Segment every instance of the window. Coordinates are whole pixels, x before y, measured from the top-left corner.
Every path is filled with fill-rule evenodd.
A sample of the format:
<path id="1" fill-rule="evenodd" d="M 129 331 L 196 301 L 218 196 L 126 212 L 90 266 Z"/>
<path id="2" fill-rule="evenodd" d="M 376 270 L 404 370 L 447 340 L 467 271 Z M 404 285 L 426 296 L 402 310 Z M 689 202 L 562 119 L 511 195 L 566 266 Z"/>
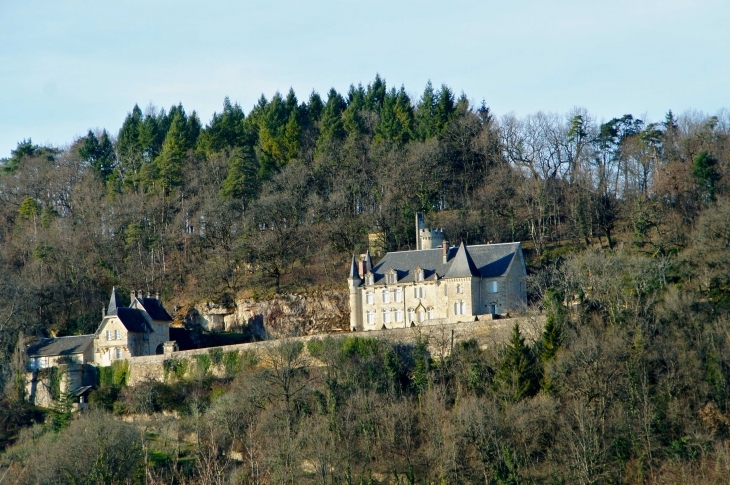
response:
<path id="1" fill-rule="evenodd" d="M 158 324 L 158 334 L 162 334 L 163 332 L 163 328 L 162 324 Z"/>
<path id="2" fill-rule="evenodd" d="M 394 284 L 396 283 L 397 275 L 395 274 L 389 274 L 388 277 L 388 283 L 390 284 Z"/>
<path id="3" fill-rule="evenodd" d="M 382 299 L 383 303 L 390 303 L 390 291 L 386 289 L 385 288 L 382 292 Z"/>
<path id="4" fill-rule="evenodd" d="M 122 357 L 122 349 L 120 348 L 116 348 L 116 357 L 117 359 L 121 359 Z"/>
<path id="5" fill-rule="evenodd" d="M 425 313 L 424 309 L 420 309 L 418 313 L 419 321 L 419 323 L 422 323 L 425 319 Z"/>
<path id="6" fill-rule="evenodd" d="M 403 300 L 403 292 L 401 288 L 397 288 L 395 291 L 395 298 L 394 298 L 396 302 L 402 302 Z"/>
<path id="7" fill-rule="evenodd" d="M 114 354 L 115 356 L 114 348 L 110 348 L 109 351 L 109 361 L 114 360 Z"/>
<path id="8" fill-rule="evenodd" d="M 488 283 L 488 293 L 497 293 L 498 291 L 498 282 L 496 281 L 491 281 L 489 282 Z"/>
<path id="9" fill-rule="evenodd" d="M 373 285 L 374 283 L 374 278 L 371 274 L 367 279 L 368 283 L 367 284 L 369 285 Z"/>
<path id="10" fill-rule="evenodd" d="M 386 323 L 390 323 L 391 321 L 391 315 L 390 310 L 384 309 L 383 312 L 383 322 Z"/>
<path id="11" fill-rule="evenodd" d="M 425 298 L 425 288 L 423 287 L 415 287 L 414 290 L 414 297 L 417 298 Z"/>
<path id="12" fill-rule="evenodd" d="M 372 291 L 368 291 L 367 293 L 366 291 L 366 304 L 373 304 L 373 293 Z"/>
<path id="13" fill-rule="evenodd" d="M 459 315 L 466 314 L 466 306 L 464 300 L 457 302 L 454 303 L 454 313 L 455 315 Z"/>
<path id="14" fill-rule="evenodd" d="M 434 313 L 433 308 L 429 308 L 427 311 L 427 314 L 428 320 L 432 320 L 434 315 Z"/>
<path id="15" fill-rule="evenodd" d="M 115 333 L 115 338 L 116 340 L 120 340 L 121 338 L 121 332 L 120 330 L 116 330 Z"/>
<path id="16" fill-rule="evenodd" d="M 48 365 L 48 358 L 46 357 L 40 357 L 39 360 L 38 364 L 38 368 L 46 368 Z"/>
<path id="17" fill-rule="evenodd" d="M 459 294 L 463 293 L 463 288 L 461 284 L 457 284 L 456 288 L 456 292 Z"/>
<path id="18" fill-rule="evenodd" d="M 422 281 L 424 280 L 424 275 L 423 271 L 418 271 L 417 274 L 417 281 L 421 282 Z"/>
<path id="19" fill-rule="evenodd" d="M 403 320 L 403 310 L 401 309 L 397 309 L 395 312 L 395 318 L 396 322 L 402 322 Z"/>
<path id="20" fill-rule="evenodd" d="M 412 309 L 408 309 L 408 321 L 411 322 L 415 321 L 415 311 Z"/>
<path id="21" fill-rule="evenodd" d="M 447 296 L 448 296 L 449 292 L 448 291 L 448 285 L 444 285 L 444 295 Z"/>
<path id="22" fill-rule="evenodd" d="M 112 340 L 112 332 L 111 330 L 107 330 L 106 334 L 107 336 L 107 340 Z"/>
<path id="23" fill-rule="evenodd" d="M 370 325 L 374 324 L 374 312 L 370 310 L 368 310 L 367 313 L 367 324 L 371 324 Z"/>

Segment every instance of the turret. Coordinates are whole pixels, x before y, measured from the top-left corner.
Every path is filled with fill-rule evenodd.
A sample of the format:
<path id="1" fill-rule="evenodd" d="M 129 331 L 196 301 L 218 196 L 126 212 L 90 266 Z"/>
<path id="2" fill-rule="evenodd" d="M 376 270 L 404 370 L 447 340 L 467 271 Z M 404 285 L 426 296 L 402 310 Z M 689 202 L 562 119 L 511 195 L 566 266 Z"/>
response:
<path id="1" fill-rule="evenodd" d="M 362 292 L 360 288 L 362 282 L 359 265 L 354 254 L 352 257 L 348 278 L 349 295 L 350 317 L 350 327 L 351 331 L 362 330 Z M 369 259 L 369 253 L 367 257 Z"/>

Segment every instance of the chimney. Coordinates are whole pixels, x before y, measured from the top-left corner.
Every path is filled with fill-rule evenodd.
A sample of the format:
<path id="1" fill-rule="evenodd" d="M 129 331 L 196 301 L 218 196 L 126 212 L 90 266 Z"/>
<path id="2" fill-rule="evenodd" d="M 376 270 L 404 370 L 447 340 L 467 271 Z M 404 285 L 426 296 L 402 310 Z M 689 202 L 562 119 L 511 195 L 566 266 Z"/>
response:
<path id="1" fill-rule="evenodd" d="M 442 262 L 445 264 L 448 260 L 449 244 L 445 239 L 442 245 Z"/>
<path id="2" fill-rule="evenodd" d="M 132 290 L 130 293 L 130 306 L 136 297 L 136 291 Z"/>
<path id="3" fill-rule="evenodd" d="M 363 278 L 367 271 L 366 270 L 366 262 L 361 260 L 359 261 L 358 262 L 358 269 L 360 277 Z"/>
<path id="4" fill-rule="evenodd" d="M 160 293 L 158 289 L 155 293 L 155 299 L 160 300 Z"/>

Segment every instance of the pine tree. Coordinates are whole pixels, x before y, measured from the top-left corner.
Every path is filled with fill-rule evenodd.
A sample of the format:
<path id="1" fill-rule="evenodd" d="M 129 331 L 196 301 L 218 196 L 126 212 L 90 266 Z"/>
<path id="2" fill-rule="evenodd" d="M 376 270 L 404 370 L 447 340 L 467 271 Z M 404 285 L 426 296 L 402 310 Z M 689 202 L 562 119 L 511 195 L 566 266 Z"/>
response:
<path id="1" fill-rule="evenodd" d="M 437 135 L 437 126 L 435 115 L 437 102 L 433 86 L 430 80 L 429 80 L 417 106 L 416 118 L 418 126 L 418 134 L 421 140 L 427 140 Z"/>
<path id="2" fill-rule="evenodd" d="M 517 402 L 526 397 L 533 395 L 536 389 L 536 381 L 535 362 L 533 356 L 521 335 L 518 324 L 515 323 L 510 341 L 505 350 L 505 354 L 494 377 L 494 383 L 495 391 L 504 399 L 511 402 Z"/>
<path id="3" fill-rule="evenodd" d="M 345 138 L 346 134 L 344 127 L 343 114 L 347 106 L 345 100 L 333 87 L 329 92 L 327 103 L 323 109 L 320 134 L 317 144 L 318 148 L 325 146 L 333 142 L 341 141 Z"/>
<path id="4" fill-rule="evenodd" d="M 90 130 L 79 150 L 79 154 L 83 160 L 90 164 L 95 174 L 105 181 L 113 171 L 115 155 L 113 145 L 105 129 L 99 139 Z"/>
<path id="5" fill-rule="evenodd" d="M 128 114 L 118 134 L 117 141 L 117 147 L 120 159 L 121 166 L 127 177 L 133 176 L 137 174 L 143 162 L 143 152 L 140 143 L 140 130 L 142 122 L 142 112 L 138 105 L 135 105 L 131 113 Z"/>
<path id="6" fill-rule="evenodd" d="M 717 169 L 718 161 L 705 150 L 703 150 L 694 158 L 693 165 L 693 174 L 696 179 L 702 198 L 707 202 L 714 200 L 715 196 L 716 184 L 720 180 L 721 176 Z"/>
<path id="7" fill-rule="evenodd" d="M 161 153 L 155 161 L 155 167 L 157 170 L 156 178 L 160 185 L 166 193 L 173 187 L 179 185 L 181 181 L 181 168 L 183 159 L 187 151 L 187 127 L 184 118 L 184 113 L 176 112 L 166 136 Z"/>
<path id="8" fill-rule="evenodd" d="M 254 151 L 251 146 L 236 147 L 231 153 L 228 162 L 228 166 L 229 170 L 220 193 L 221 197 L 234 200 L 241 200 L 244 211 L 248 201 L 252 199 L 255 195 L 257 187 L 257 177 L 258 167 Z"/>

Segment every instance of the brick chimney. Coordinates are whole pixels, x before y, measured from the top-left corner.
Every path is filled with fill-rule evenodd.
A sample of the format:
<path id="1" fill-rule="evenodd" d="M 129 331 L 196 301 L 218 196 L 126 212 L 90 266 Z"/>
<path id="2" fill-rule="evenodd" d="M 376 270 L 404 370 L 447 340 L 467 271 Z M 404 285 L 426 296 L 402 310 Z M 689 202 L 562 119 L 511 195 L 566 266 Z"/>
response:
<path id="1" fill-rule="evenodd" d="M 449 246 L 449 242 L 445 240 L 444 241 L 442 245 L 442 261 L 444 264 L 447 263 L 448 258 Z"/>

